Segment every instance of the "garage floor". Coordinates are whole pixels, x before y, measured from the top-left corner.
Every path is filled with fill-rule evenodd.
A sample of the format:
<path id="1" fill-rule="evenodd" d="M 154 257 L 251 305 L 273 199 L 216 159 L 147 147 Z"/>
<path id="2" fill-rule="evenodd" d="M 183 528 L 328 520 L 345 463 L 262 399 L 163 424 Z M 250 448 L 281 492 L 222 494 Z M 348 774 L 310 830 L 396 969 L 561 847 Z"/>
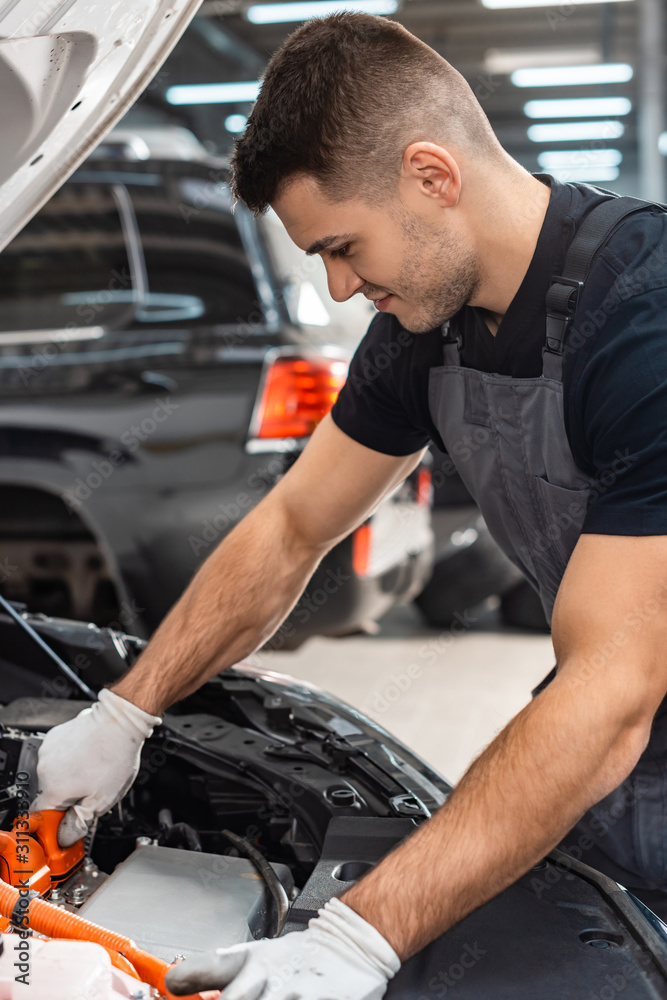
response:
<path id="1" fill-rule="evenodd" d="M 454 631 L 441 631 L 424 626 L 415 606 L 393 609 L 381 622 L 378 634 L 335 639 L 312 638 L 296 652 L 260 652 L 250 661 L 269 669 L 283 672 L 322 686 L 383 725 L 436 767 L 449 780 L 455 783 L 475 756 L 530 698 L 531 689 L 549 672 L 554 662 L 550 636 L 512 632 L 499 626 L 492 610 L 473 620 L 463 620 Z"/>

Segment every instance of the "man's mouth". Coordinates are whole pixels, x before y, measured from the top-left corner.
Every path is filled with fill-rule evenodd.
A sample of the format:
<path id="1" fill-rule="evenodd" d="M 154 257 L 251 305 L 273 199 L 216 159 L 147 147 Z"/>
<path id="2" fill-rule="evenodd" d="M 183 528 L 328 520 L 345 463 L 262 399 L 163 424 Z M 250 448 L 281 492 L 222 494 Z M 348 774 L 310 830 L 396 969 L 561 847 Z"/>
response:
<path id="1" fill-rule="evenodd" d="M 378 298 L 374 298 L 373 302 L 376 308 L 380 311 L 385 311 L 390 303 L 390 301 L 393 297 L 391 293 L 386 295 Z"/>

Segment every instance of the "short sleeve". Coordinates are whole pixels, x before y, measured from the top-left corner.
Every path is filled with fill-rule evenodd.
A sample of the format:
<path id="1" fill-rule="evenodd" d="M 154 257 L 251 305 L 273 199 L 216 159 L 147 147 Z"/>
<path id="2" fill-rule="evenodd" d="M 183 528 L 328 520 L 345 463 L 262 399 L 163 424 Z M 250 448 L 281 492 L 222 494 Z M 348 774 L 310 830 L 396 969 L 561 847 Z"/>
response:
<path id="1" fill-rule="evenodd" d="M 618 304 L 603 326 L 577 380 L 571 419 L 582 429 L 585 452 L 594 476 L 583 533 L 637 535 L 667 534 L 667 275 L 655 280 L 664 283 Z"/>
<path id="2" fill-rule="evenodd" d="M 332 410 L 332 418 L 339 428 L 357 442 L 376 451 L 395 456 L 409 455 L 421 450 L 429 443 L 430 437 L 427 427 L 418 425 L 410 416 L 403 397 L 410 381 L 396 377 L 398 370 L 404 376 L 410 369 L 415 337 L 386 314 L 377 314 L 352 359 L 347 380 Z"/>

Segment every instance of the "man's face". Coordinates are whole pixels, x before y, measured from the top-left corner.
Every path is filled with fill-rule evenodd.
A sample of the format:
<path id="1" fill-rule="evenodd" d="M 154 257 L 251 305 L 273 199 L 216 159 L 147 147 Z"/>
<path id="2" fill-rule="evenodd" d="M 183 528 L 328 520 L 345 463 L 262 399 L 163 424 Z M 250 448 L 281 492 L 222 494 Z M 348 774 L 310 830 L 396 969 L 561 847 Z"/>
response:
<path id="1" fill-rule="evenodd" d="M 436 327 L 456 313 L 474 295 L 480 280 L 477 256 L 469 242 L 459 235 L 456 240 L 435 220 L 407 210 L 397 199 L 387 200 L 384 207 L 375 209 L 359 198 L 333 204 L 313 178 L 300 177 L 293 180 L 272 205 L 294 243 L 308 253 L 319 253 L 325 263 L 330 294 L 335 301 L 343 302 L 357 292 L 374 301 L 378 310 L 394 314 L 405 328 L 416 333 L 425 332 Z"/>

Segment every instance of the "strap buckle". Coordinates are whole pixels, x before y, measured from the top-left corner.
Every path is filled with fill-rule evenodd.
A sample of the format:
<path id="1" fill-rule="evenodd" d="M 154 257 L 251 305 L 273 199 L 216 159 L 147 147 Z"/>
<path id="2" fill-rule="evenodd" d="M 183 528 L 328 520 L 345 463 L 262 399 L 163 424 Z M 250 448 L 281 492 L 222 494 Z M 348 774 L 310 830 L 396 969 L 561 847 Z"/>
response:
<path id="1" fill-rule="evenodd" d="M 569 278 L 564 276 L 552 275 L 550 288 L 546 298 L 548 298 L 554 287 L 558 285 L 565 285 L 570 287 L 577 292 L 573 303 L 571 302 L 572 294 L 571 292 L 568 298 L 568 311 L 573 314 L 577 306 L 579 294 L 584 289 L 584 282 L 580 280 Z"/>
<path id="2" fill-rule="evenodd" d="M 441 326 L 442 338 L 442 345 L 455 344 L 460 352 L 462 345 L 462 337 L 460 333 L 454 334 L 452 333 L 450 320 L 446 320 Z"/>
<path id="3" fill-rule="evenodd" d="M 554 275 L 546 297 L 547 317 L 545 351 L 559 355 L 563 354 L 565 335 L 568 327 L 576 311 L 580 295 L 585 282 L 563 276 Z"/>

